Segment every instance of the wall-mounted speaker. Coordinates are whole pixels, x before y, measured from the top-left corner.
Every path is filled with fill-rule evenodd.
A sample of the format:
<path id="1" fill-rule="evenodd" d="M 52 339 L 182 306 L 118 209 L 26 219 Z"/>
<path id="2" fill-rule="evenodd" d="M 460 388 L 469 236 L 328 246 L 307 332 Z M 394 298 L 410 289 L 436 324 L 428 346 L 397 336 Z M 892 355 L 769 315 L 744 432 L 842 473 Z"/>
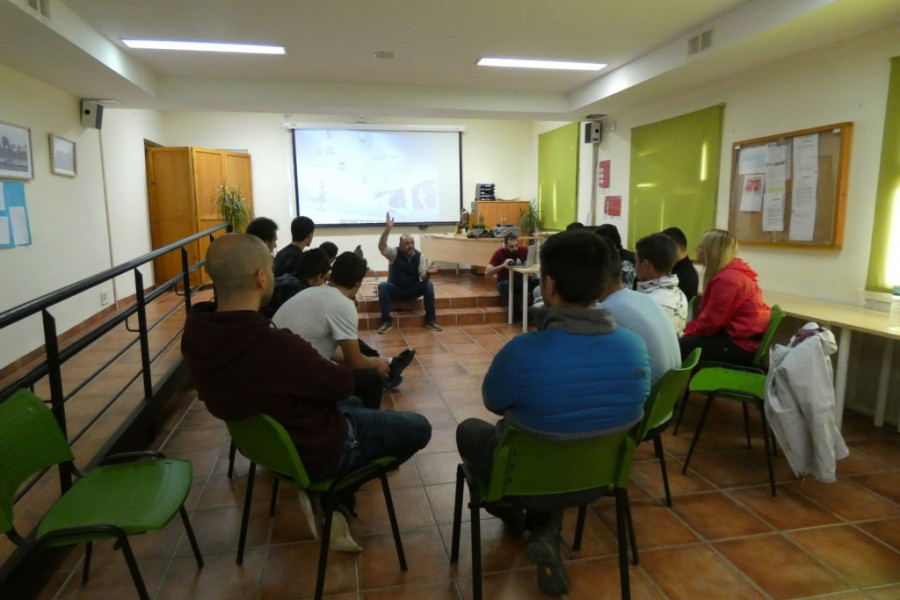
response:
<path id="1" fill-rule="evenodd" d="M 593 122 L 588 122 L 584 124 L 584 143 L 590 143 L 597 144 L 601 142 L 602 136 L 602 122 L 595 121 Z"/>
<path id="2" fill-rule="evenodd" d="M 81 122 L 83 127 L 90 128 L 101 129 L 102 125 L 103 110 L 103 106 L 97 102 L 92 100 L 81 100 Z"/>

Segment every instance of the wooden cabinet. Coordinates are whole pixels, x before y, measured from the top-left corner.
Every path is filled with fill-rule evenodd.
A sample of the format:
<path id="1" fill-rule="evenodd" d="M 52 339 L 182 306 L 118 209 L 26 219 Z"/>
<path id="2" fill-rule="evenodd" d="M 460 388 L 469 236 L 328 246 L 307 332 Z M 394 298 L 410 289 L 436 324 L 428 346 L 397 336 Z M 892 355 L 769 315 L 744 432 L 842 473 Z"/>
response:
<path id="1" fill-rule="evenodd" d="M 518 225 L 521 229 L 521 212 L 529 207 L 529 201 L 499 200 L 493 201 L 473 201 L 473 209 L 470 213 L 471 226 L 479 222 L 479 217 L 483 215 L 486 228 L 490 229 L 498 225 L 502 224 L 505 216 L 507 225 Z"/>
<path id="2" fill-rule="evenodd" d="M 220 185 L 239 188 L 252 208 L 253 197 L 250 154 L 193 147 L 155 147 L 147 149 L 147 165 L 149 208 L 153 249 L 157 249 L 224 222 L 217 212 L 216 199 Z M 169 280 L 182 271 L 180 252 L 170 252 L 154 261 L 155 281 L 159 283 Z M 202 239 L 188 246 L 189 263 L 194 263 L 204 257 L 209 244 L 209 239 Z M 198 285 L 206 275 L 201 270 L 192 274 L 191 285 Z"/>

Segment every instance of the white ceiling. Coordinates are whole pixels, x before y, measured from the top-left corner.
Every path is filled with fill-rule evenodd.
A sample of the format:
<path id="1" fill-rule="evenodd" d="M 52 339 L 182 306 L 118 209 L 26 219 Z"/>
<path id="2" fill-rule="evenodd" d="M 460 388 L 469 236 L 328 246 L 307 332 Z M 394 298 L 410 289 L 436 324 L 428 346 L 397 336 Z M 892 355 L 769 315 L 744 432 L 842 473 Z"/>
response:
<path id="1" fill-rule="evenodd" d="M 869 30 L 900 22 L 900 0 L 673 0 L 245 0 L 49 0 L 49 18 L 37 15 L 26 0 L 0 0 L 0 62 L 80 97 L 115 100 L 127 107 L 364 115 L 439 116 L 578 120 L 590 113 L 615 113 L 634 103 L 690 89 L 728 75 Z M 246 56 L 205 53 L 192 54 L 128 49 L 120 41 L 124 38 L 142 38 L 242 42 L 284 45 L 286 56 Z M 506 56 L 604 62 L 610 66 L 598 73 L 530 71 L 477 67 L 474 62 L 481 56 Z M 712 48 L 688 57 L 688 38 L 711 29 Z M 393 60 L 375 59 L 376 51 L 394 52 Z"/>

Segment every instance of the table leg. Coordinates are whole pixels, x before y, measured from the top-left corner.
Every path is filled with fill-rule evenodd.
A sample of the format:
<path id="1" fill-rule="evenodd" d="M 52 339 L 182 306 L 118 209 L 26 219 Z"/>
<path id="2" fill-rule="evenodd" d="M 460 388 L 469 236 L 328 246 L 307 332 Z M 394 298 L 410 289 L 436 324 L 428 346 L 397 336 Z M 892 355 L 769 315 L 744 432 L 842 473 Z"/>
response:
<path id="1" fill-rule="evenodd" d="M 528 287 L 529 279 L 528 275 L 524 274 L 522 276 L 522 313 L 523 333 L 527 333 L 528 329 Z"/>
<path id="2" fill-rule="evenodd" d="M 852 331 L 848 328 L 841 328 L 835 377 L 835 421 L 839 432 L 841 428 L 845 399 L 849 360 L 852 338 Z"/>
<path id="3" fill-rule="evenodd" d="M 513 324 L 514 288 L 513 286 L 514 282 L 513 274 L 510 271 L 509 276 L 509 281 L 510 285 L 508 287 L 508 323 L 509 325 Z"/>
<path id="4" fill-rule="evenodd" d="M 894 344 L 892 340 L 885 338 L 876 400 L 874 421 L 874 425 L 880 427 L 884 425 L 884 417 L 886 408 L 892 358 Z"/>

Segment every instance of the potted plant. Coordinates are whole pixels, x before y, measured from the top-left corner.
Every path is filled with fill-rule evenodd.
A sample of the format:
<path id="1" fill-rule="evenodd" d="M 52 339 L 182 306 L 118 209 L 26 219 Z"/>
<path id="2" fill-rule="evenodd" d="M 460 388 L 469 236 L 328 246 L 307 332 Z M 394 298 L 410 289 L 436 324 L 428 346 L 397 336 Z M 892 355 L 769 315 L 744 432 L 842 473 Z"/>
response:
<path id="1" fill-rule="evenodd" d="M 521 209 L 521 223 L 522 233 L 527 236 L 533 235 L 539 229 L 539 212 L 536 201 L 532 201 L 527 207 Z"/>
<path id="2" fill-rule="evenodd" d="M 244 197 L 239 188 L 229 186 L 223 183 L 219 188 L 219 192 L 216 201 L 216 205 L 219 215 L 225 220 L 231 223 L 234 232 L 242 232 L 252 218 L 252 209 L 247 204 Z"/>

